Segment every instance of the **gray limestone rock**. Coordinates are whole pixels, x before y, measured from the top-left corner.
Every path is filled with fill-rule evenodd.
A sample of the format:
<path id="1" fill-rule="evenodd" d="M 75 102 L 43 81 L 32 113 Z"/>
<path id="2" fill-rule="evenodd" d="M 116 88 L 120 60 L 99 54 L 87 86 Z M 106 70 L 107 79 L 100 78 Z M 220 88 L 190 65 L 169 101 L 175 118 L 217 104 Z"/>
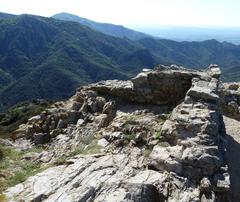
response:
<path id="1" fill-rule="evenodd" d="M 160 65 L 153 70 L 145 70 L 134 78 L 128 81 L 108 80 L 80 87 L 75 95 L 67 101 L 56 103 L 40 115 L 32 118 L 15 132 L 20 137 L 24 137 L 31 146 L 31 139 L 36 144 L 48 143 L 51 133 L 51 142 L 47 145 L 46 149 L 37 156 L 33 155 L 26 156 L 43 165 L 52 163 L 65 155 L 67 158 L 60 166 L 52 167 L 36 175 L 29 178 L 24 182 L 8 189 L 4 193 L 10 201 L 90 201 L 120 201 L 132 202 L 143 201 L 185 202 L 200 201 L 230 201 L 229 196 L 231 184 L 225 160 L 225 136 L 221 110 L 234 116 L 239 116 L 239 104 L 240 100 L 239 85 L 235 84 L 219 88 L 219 78 L 221 71 L 217 65 L 210 65 L 206 71 L 189 70 L 175 65 L 168 66 Z M 69 157 L 78 153 L 85 153 L 69 158 Z M 10 147 L 18 147 L 13 142 Z M 85 155 L 93 151 L 94 155 Z"/>

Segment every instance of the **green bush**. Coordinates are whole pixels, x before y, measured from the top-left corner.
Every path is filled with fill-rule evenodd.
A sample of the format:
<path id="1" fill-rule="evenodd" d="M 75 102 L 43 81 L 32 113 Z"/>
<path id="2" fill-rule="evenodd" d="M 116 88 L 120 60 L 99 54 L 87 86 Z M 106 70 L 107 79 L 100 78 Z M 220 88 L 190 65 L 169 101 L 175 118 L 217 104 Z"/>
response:
<path id="1" fill-rule="evenodd" d="M 0 137 L 2 138 L 9 137 L 9 136 L 13 131 L 17 129 L 17 127 L 21 124 L 26 123 L 29 118 L 38 114 L 39 114 L 51 104 L 51 102 L 43 101 L 33 101 L 31 102 L 27 102 L 19 104 L 11 108 L 5 113 L 0 114 Z"/>

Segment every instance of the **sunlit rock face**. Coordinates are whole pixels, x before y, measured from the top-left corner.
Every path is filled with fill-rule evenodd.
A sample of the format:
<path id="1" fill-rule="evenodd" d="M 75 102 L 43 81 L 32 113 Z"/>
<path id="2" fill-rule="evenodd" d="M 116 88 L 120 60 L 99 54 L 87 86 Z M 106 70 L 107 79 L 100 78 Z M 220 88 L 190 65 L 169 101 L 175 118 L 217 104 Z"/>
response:
<path id="1" fill-rule="evenodd" d="M 219 92 L 221 98 L 220 102 L 223 113 L 228 116 L 235 119 L 240 120 L 240 83 L 234 82 L 236 83 L 223 83 L 220 85 Z"/>
<path id="2" fill-rule="evenodd" d="M 61 165 L 52 167 L 5 191 L 6 195 L 10 201 L 129 201 L 180 201 L 184 202 L 197 201 L 230 201 L 230 182 L 227 165 L 225 161 L 225 131 L 220 108 L 219 87 L 220 68 L 216 65 L 211 65 L 204 71 L 189 70 L 175 65 L 169 66 L 158 65 L 154 70 L 146 69 L 134 78 L 128 81 L 108 80 L 85 86 L 79 88 L 74 96 L 65 102 L 58 102 L 38 116 L 31 118 L 25 125 L 21 125 L 14 135 L 22 138 L 15 142 L 28 141 L 31 146 L 42 144 L 46 145 L 46 151 L 33 159 L 45 165 L 53 162 L 63 156 L 71 156 Z"/>

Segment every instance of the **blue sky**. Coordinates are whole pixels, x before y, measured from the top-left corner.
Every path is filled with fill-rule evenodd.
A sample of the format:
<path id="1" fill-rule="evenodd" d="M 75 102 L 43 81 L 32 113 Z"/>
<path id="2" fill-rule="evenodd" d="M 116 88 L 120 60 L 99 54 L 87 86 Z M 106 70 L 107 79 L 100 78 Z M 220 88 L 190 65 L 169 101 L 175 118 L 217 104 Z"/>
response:
<path id="1" fill-rule="evenodd" d="M 240 26 L 240 0 L 0 0 L 0 12 L 19 14 L 25 13 L 46 16 L 50 16 L 56 13 L 63 12 L 68 12 L 100 22 L 107 22 L 117 24 L 121 24 L 129 26 L 147 26 L 166 25 L 189 26 L 196 26 L 200 27 L 204 26 Z"/>

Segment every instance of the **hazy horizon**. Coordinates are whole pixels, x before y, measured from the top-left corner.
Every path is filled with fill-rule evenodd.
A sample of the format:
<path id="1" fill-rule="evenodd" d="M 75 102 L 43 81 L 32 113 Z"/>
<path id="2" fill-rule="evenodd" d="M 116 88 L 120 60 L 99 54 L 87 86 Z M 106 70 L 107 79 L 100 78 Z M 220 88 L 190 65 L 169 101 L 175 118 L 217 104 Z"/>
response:
<path id="1" fill-rule="evenodd" d="M 240 1 L 236 0 L 231 0 L 227 1 L 223 0 L 176 0 L 133 0 L 129 1 L 125 0 L 119 1 L 104 0 L 100 1 L 94 0 L 43 0 L 39 1 L 25 0 L 0 0 L 0 12 L 16 14 L 31 14 L 49 17 L 57 13 L 65 12 L 73 14 L 99 22 L 102 22 L 123 25 L 130 27 L 149 27 L 168 26 L 191 27 L 207 28 L 210 27 L 240 27 L 239 16 Z"/>

